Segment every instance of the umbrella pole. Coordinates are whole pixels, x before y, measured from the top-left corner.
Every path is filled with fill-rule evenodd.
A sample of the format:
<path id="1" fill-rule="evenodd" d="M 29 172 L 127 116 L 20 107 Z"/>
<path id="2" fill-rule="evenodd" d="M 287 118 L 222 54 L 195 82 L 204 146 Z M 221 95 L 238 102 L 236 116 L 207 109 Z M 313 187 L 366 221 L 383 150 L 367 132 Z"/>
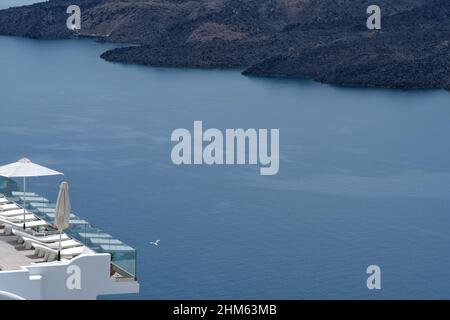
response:
<path id="1" fill-rule="evenodd" d="M 58 257 L 58 261 L 62 260 L 61 259 L 61 246 L 62 234 L 62 230 L 59 230 L 59 244 Z"/>
<path id="2" fill-rule="evenodd" d="M 26 177 L 23 177 L 23 210 L 24 208 L 23 217 L 23 228 L 25 231 L 26 227 L 25 221 L 26 215 Z"/>

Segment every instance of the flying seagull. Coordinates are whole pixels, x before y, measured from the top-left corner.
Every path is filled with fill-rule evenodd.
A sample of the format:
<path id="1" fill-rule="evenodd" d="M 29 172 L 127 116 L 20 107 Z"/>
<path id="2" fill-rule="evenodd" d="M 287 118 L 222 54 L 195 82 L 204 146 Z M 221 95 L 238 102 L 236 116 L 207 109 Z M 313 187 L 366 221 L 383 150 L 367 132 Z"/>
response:
<path id="1" fill-rule="evenodd" d="M 151 246 L 152 245 L 158 246 L 160 242 L 160 240 L 157 240 L 153 242 L 150 242 Z"/>

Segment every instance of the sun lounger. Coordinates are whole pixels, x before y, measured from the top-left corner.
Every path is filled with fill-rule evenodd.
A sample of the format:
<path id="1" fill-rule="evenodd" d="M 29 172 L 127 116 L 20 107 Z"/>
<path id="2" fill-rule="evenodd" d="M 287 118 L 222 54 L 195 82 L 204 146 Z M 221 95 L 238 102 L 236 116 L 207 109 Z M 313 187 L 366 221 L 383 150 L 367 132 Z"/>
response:
<path id="1" fill-rule="evenodd" d="M 26 227 L 30 228 L 34 227 L 43 226 L 48 226 L 48 223 L 42 220 L 35 220 L 37 221 L 26 222 Z"/>
<path id="2" fill-rule="evenodd" d="M 20 209 L 20 207 L 16 205 L 18 204 L 12 203 L 10 204 L 0 205 L 0 211 L 5 211 L 9 210 Z"/>
<path id="3" fill-rule="evenodd" d="M 59 241 L 59 234 L 50 235 L 46 236 L 36 236 L 23 231 L 24 230 L 18 230 L 17 229 L 13 230 L 13 232 L 17 237 L 18 238 L 18 242 L 21 243 L 23 242 L 23 237 L 26 237 L 35 241 L 39 243 L 50 243 L 54 242 Z M 61 237 L 62 241 L 70 239 L 68 235 L 64 233 L 63 233 Z"/>
<path id="4" fill-rule="evenodd" d="M 5 227 L 4 235 L 11 235 L 14 228 L 15 229 L 23 229 L 23 223 L 15 223 L 8 220 L 0 217 L 0 224 L 3 224 Z M 35 227 L 48 225 L 49 224 L 42 220 L 35 220 L 37 221 L 25 222 L 26 228 L 30 228 Z"/>
<path id="5" fill-rule="evenodd" d="M 48 243 L 46 243 L 40 242 L 24 236 L 23 239 L 24 243 L 24 247 L 25 249 L 29 249 L 33 248 L 33 243 L 48 247 L 52 249 L 54 249 L 58 250 L 59 248 L 59 240 L 54 242 Z M 67 249 L 69 248 L 83 246 L 81 243 L 72 239 L 67 239 L 69 240 L 62 240 L 61 243 L 61 248 L 63 249 Z"/>
<path id="6" fill-rule="evenodd" d="M 19 215 L 10 217 L 6 217 L 4 218 L 12 222 L 19 223 L 23 223 L 24 219 L 23 213 L 22 215 Z M 25 217 L 25 221 L 32 221 L 37 219 L 35 215 L 33 214 L 26 214 Z"/>
<path id="7" fill-rule="evenodd" d="M 43 258 L 44 261 L 48 262 L 56 260 L 58 256 L 58 250 L 53 249 L 46 246 L 40 245 L 36 243 L 32 243 L 32 245 L 35 249 L 35 254 Z M 63 258 L 70 258 L 76 256 L 77 256 L 83 253 L 85 247 L 83 246 L 79 246 L 81 247 L 77 247 L 61 250 L 60 254 L 62 259 Z"/>
<path id="8" fill-rule="evenodd" d="M 9 217 L 21 215 L 23 216 L 24 212 L 25 211 L 22 209 L 15 209 L 17 210 L 0 211 L 0 217 Z M 29 210 L 24 213 L 29 214 L 30 214 Z"/>

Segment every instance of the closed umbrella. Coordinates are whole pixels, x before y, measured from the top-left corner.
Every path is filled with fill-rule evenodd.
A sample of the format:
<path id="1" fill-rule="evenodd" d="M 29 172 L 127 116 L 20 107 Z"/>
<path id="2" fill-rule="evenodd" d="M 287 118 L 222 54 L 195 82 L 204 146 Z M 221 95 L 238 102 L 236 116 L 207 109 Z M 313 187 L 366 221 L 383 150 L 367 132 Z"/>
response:
<path id="1" fill-rule="evenodd" d="M 71 207 L 68 189 L 69 188 L 68 183 L 64 181 L 61 183 L 55 209 L 55 224 L 59 231 L 60 235 L 59 243 L 58 260 L 60 260 L 61 245 L 62 235 L 63 230 L 69 227 L 70 221 L 70 217 Z"/>
<path id="2" fill-rule="evenodd" d="M 50 169 L 32 162 L 27 158 L 23 158 L 16 162 L 6 165 L 0 167 L 0 176 L 7 177 L 7 178 L 22 177 L 23 179 L 23 192 L 24 200 L 23 198 L 24 208 L 24 219 L 23 228 L 26 228 L 25 222 L 26 206 L 26 177 L 35 177 L 48 176 L 63 175 L 63 173 Z"/>

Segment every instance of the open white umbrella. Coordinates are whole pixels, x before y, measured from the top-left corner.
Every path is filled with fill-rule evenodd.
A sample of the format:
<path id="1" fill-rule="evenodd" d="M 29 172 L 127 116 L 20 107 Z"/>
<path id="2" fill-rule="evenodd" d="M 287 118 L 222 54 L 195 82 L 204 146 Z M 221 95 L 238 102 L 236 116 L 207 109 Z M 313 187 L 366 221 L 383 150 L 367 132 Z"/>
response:
<path id="1" fill-rule="evenodd" d="M 60 260 L 61 245 L 62 235 L 63 230 L 69 227 L 70 219 L 71 205 L 68 190 L 68 182 L 62 182 L 60 186 L 60 190 L 58 196 L 55 209 L 55 224 L 59 230 L 60 236 L 59 243 L 58 260 Z"/>
<path id="2" fill-rule="evenodd" d="M 28 158 L 23 158 L 16 162 L 6 165 L 0 167 L 0 176 L 7 177 L 7 178 L 22 177 L 23 179 L 23 198 L 24 218 L 24 222 L 23 227 L 25 230 L 26 198 L 26 178 L 29 177 L 52 176 L 64 174 L 31 162 Z"/>

